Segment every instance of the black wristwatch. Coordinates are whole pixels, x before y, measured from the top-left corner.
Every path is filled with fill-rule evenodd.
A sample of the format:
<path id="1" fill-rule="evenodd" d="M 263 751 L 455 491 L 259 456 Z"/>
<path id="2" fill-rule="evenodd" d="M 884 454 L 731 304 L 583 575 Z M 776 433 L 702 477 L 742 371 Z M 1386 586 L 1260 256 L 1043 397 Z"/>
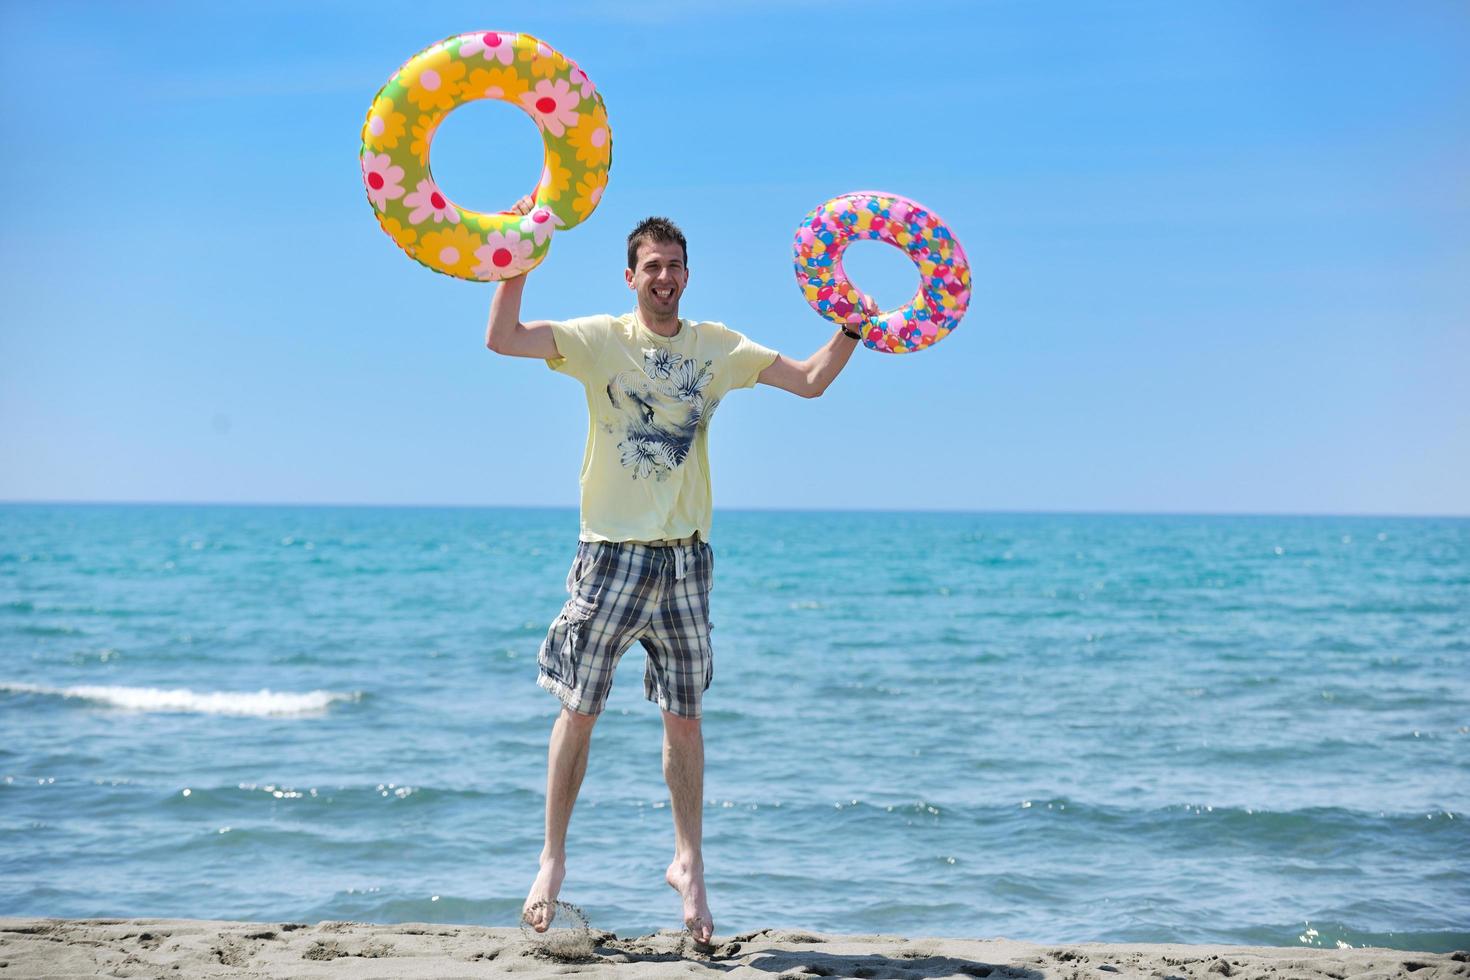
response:
<path id="1" fill-rule="evenodd" d="M 860 334 L 854 331 L 845 325 L 840 327 L 842 333 L 846 336 L 854 340 L 861 340 L 862 338 Z"/>

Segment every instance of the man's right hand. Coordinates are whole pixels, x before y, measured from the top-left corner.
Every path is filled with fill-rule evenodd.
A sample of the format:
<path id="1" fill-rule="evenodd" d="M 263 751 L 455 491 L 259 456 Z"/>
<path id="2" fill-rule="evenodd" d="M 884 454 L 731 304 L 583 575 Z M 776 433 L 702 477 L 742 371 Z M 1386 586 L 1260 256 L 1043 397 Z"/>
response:
<path id="1" fill-rule="evenodd" d="M 528 214 L 535 206 L 535 198 L 534 194 L 528 194 L 516 202 L 508 212 L 522 216 Z"/>

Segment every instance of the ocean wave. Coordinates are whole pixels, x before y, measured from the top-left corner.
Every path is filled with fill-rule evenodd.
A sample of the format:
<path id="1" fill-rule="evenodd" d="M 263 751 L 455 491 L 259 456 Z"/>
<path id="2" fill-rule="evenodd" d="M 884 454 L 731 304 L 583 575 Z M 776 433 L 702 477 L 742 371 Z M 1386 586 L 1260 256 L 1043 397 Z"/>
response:
<path id="1" fill-rule="evenodd" d="M 1004 804 L 947 801 L 942 799 L 895 802 L 857 800 L 769 799 L 711 801 L 708 806 L 752 811 L 779 810 L 790 819 L 817 816 L 826 819 L 835 812 L 850 820 L 913 820 L 994 826 L 1040 820 L 1064 820 L 1079 828 L 1087 826 L 1136 834 L 1175 833 L 1182 829 L 1205 827 L 1213 840 L 1222 834 L 1237 833 L 1259 842 L 1309 843 L 1327 833 L 1378 832 L 1390 829 L 1417 836 L 1447 834 L 1459 837 L 1470 832 L 1465 811 L 1435 807 L 1364 809 L 1342 806 L 1316 806 L 1279 810 L 1248 806 L 1194 803 L 1136 806 L 1081 801 L 1065 796 L 1021 800 Z M 645 807 L 647 801 L 623 797 L 604 804 Z"/>
<path id="2" fill-rule="evenodd" d="M 1375 947 L 1436 953 L 1447 953 L 1466 948 L 1470 941 L 1470 932 L 1460 929 L 1437 930 L 1432 928 L 1408 929 L 1397 931 L 1376 931 L 1360 928 L 1338 921 L 1310 921 L 1253 926 L 1238 931 L 1233 941 L 1249 945 L 1278 946 L 1293 946 L 1293 938 L 1304 947 L 1331 948 Z"/>
<path id="3" fill-rule="evenodd" d="M 62 688 L 13 683 L 0 685 L 0 693 L 23 694 L 87 701 L 107 706 L 143 712 L 186 713 L 248 717 L 283 717 L 317 715 L 326 712 L 334 703 L 358 701 L 361 696 L 359 692 L 345 693 L 319 690 L 302 693 L 281 692 L 264 689 L 255 692 L 227 691 L 198 692 L 183 688 L 167 689 L 146 687 L 81 685 Z"/>

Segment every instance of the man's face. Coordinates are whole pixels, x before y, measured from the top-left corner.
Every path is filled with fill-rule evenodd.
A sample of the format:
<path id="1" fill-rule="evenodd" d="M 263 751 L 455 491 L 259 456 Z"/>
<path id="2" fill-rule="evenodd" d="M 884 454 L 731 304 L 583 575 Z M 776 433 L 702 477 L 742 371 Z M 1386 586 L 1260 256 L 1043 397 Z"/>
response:
<path id="1" fill-rule="evenodd" d="M 641 242 L 638 247 L 636 268 L 624 272 L 630 288 L 637 294 L 640 306 L 654 316 L 677 316 L 680 297 L 687 284 L 688 274 L 682 248 L 676 243 L 654 242 Z"/>

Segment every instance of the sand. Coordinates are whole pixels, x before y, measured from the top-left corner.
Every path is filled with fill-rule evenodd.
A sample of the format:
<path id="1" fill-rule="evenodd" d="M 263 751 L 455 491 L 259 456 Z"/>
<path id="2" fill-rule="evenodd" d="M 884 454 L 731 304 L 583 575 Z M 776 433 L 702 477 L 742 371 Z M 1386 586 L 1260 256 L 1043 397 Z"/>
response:
<path id="1" fill-rule="evenodd" d="M 1430 954 L 1373 948 L 1338 949 L 1126 944 L 1050 945 L 1008 940 L 912 939 L 887 935 L 824 935 L 772 929 L 716 939 L 712 949 L 695 949 L 687 938 L 670 932 L 624 940 L 602 932 L 560 932 L 552 942 L 530 939 L 517 929 L 435 924 L 263 923 L 162 919 L 88 919 L 0 918 L 0 980 L 16 977 L 234 977 L 445 978 L 506 976 L 545 978 L 570 975 L 593 978 L 742 977 L 788 980 L 816 977 L 913 978 L 988 977 L 999 980 L 1373 980 L 1470 977 L 1470 953 Z"/>

